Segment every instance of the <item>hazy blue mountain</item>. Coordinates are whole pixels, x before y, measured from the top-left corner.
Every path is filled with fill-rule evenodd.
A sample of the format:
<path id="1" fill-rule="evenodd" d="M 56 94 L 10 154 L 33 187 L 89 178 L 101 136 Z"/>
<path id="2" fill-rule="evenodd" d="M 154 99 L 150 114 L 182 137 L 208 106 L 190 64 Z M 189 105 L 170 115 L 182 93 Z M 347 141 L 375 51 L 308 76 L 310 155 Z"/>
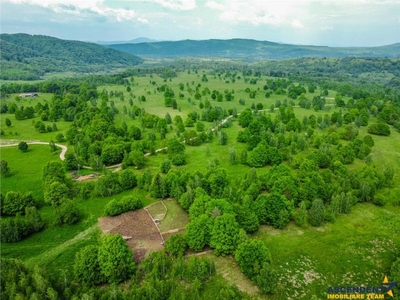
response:
<path id="1" fill-rule="evenodd" d="M 225 58 L 248 59 L 284 59 L 304 57 L 400 57 L 400 43 L 386 46 L 376 47 L 349 47 L 345 48 L 321 46 L 311 46 L 282 44 L 265 41 L 259 41 L 247 39 L 234 39 L 226 40 L 213 39 L 200 41 L 194 40 L 170 41 L 132 44 L 119 44 L 107 45 L 107 47 L 132 54 L 148 57 L 169 57 L 171 58 L 180 56 L 193 57 L 208 57 Z"/>
<path id="2" fill-rule="evenodd" d="M 77 41 L 69 41 L 41 35 L 15 34 L 1 34 L 0 39 L 1 53 L 0 60 L 1 72 L 0 79 L 38 79 L 47 73 L 60 72 L 69 72 L 88 73 L 112 71 L 114 69 L 127 68 L 141 63 L 143 60 L 139 57 L 112 49 L 96 44 Z"/>
<path id="3" fill-rule="evenodd" d="M 127 41 L 97 41 L 96 43 L 101 45 L 105 45 L 122 44 L 130 44 L 145 43 L 149 43 L 158 42 L 160 41 L 144 37 L 140 37 Z"/>

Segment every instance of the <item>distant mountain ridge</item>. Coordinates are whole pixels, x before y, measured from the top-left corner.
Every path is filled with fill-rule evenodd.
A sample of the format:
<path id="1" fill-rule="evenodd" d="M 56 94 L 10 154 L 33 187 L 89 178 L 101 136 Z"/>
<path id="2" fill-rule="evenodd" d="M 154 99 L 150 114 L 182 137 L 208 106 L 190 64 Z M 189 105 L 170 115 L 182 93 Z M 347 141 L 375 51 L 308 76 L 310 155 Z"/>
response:
<path id="1" fill-rule="evenodd" d="M 157 40 L 144 37 L 139 37 L 128 41 L 98 41 L 95 43 L 102 45 L 123 44 L 132 44 L 143 43 L 147 43 L 160 42 Z"/>
<path id="2" fill-rule="evenodd" d="M 213 39 L 208 40 L 196 40 L 166 41 L 132 44 L 128 43 L 124 44 L 118 44 L 106 45 L 106 47 L 132 54 L 146 57 L 163 58 L 175 58 L 180 56 L 191 57 L 209 57 L 222 58 L 245 59 L 285 59 L 305 57 L 400 57 L 400 43 L 385 46 L 375 47 L 338 47 L 318 46 L 296 45 L 284 44 L 265 41 L 260 41 L 249 39 L 231 39 L 227 40 Z"/>
<path id="3" fill-rule="evenodd" d="M 0 34 L 0 43 L 1 51 L 0 62 L 1 70 L 0 79 L 27 80 L 39 79 L 44 75 L 48 73 L 68 72 L 79 73 L 85 73 L 106 72 L 116 69 L 131 67 L 143 62 L 141 58 L 96 44 L 77 41 L 70 41 L 42 35 L 14 34 Z"/>

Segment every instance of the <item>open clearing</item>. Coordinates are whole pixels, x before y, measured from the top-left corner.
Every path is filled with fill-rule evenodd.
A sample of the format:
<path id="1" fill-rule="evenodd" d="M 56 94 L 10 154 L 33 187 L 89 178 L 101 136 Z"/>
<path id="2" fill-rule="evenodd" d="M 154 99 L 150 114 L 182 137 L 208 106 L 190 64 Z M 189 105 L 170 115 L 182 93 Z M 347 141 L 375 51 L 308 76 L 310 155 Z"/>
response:
<path id="1" fill-rule="evenodd" d="M 158 229 L 149 215 L 144 209 L 140 209 L 140 210 L 128 212 L 117 216 L 98 218 L 99 225 L 103 232 L 113 234 L 117 233 L 124 237 L 129 237 L 126 242 L 133 251 L 134 253 L 134 259 L 136 263 L 144 259 L 146 255 L 154 251 L 162 250 L 164 248 L 162 243 L 163 241 L 159 232 Z"/>

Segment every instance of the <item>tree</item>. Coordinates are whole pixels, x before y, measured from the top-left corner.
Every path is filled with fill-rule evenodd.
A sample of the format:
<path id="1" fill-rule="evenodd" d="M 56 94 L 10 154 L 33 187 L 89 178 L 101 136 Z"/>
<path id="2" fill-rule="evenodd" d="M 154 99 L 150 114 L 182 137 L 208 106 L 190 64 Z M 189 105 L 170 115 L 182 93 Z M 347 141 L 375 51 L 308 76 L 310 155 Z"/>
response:
<path id="1" fill-rule="evenodd" d="M 20 192 L 10 191 L 8 191 L 3 201 L 2 202 L 1 212 L 5 215 L 15 215 L 18 213 L 24 214 L 26 208 L 28 207 L 35 206 L 35 202 L 31 194 L 30 193 L 24 194 Z"/>
<path id="2" fill-rule="evenodd" d="M 65 182 L 65 170 L 63 164 L 60 162 L 48 162 L 45 166 L 43 170 L 43 179 L 46 185 L 52 182 L 57 181 L 62 183 Z"/>
<path id="3" fill-rule="evenodd" d="M 219 144 L 221 145 L 225 145 L 227 144 L 228 136 L 226 132 L 225 131 L 221 131 L 219 135 Z"/>
<path id="4" fill-rule="evenodd" d="M 240 125 L 244 128 L 249 126 L 250 123 L 253 119 L 253 114 L 251 110 L 249 109 L 247 109 L 241 113 L 239 117 L 239 125 Z"/>
<path id="5" fill-rule="evenodd" d="M 165 246 L 165 251 L 176 257 L 183 256 L 186 250 L 187 245 L 186 242 L 185 236 L 182 234 L 174 234 L 176 235 L 171 235 L 169 239 L 166 241 Z"/>
<path id="6" fill-rule="evenodd" d="M 312 203 L 311 207 L 309 211 L 309 221 L 312 226 L 319 226 L 323 223 L 325 216 L 325 207 L 323 201 L 320 199 L 314 199 Z"/>
<path id="7" fill-rule="evenodd" d="M 77 157 L 77 155 L 69 152 L 65 154 L 64 164 L 67 171 L 68 170 L 78 170 L 79 168 L 79 163 Z"/>
<path id="8" fill-rule="evenodd" d="M 391 132 L 390 129 L 390 128 L 387 124 L 383 123 L 373 123 L 375 124 L 371 124 L 368 128 L 368 133 L 374 134 L 376 135 L 389 136 Z"/>
<path id="9" fill-rule="evenodd" d="M 262 292 L 266 294 L 275 292 L 274 291 L 277 280 L 277 277 L 276 272 L 270 264 L 266 263 L 264 263 L 256 279 L 257 284 Z"/>
<path id="10" fill-rule="evenodd" d="M 286 197 L 276 192 L 273 192 L 267 195 L 260 195 L 253 204 L 252 208 L 257 215 L 260 224 L 266 224 L 271 225 L 277 228 L 284 228 L 287 224 L 294 210 L 293 203 L 287 200 Z"/>
<path id="11" fill-rule="evenodd" d="M 46 203 L 50 204 L 54 207 L 56 208 L 60 206 L 65 199 L 68 199 L 69 190 L 65 183 L 61 183 L 61 182 L 56 181 L 51 183 L 46 187 L 44 194 L 44 199 Z"/>
<path id="12" fill-rule="evenodd" d="M 164 198 L 166 195 L 165 183 L 163 178 L 160 173 L 157 173 L 153 178 L 150 188 L 150 193 L 152 197 L 159 198 Z"/>
<path id="13" fill-rule="evenodd" d="M 98 258 L 100 270 L 101 274 L 106 278 L 108 282 L 113 283 L 118 283 L 130 277 L 133 273 L 135 269 L 135 265 L 133 261 L 133 254 L 124 240 L 121 235 L 117 234 L 113 235 L 108 235 L 103 238 L 99 247 L 98 254 Z"/>
<path id="14" fill-rule="evenodd" d="M 239 224 L 237 223 L 233 214 L 224 214 L 217 217 L 212 228 L 211 232 L 210 245 L 214 250 L 214 251 L 217 256 L 221 255 L 225 256 L 231 254 L 235 251 L 236 247 L 237 240 L 237 236 L 239 232 Z"/>
<path id="15" fill-rule="evenodd" d="M 129 169 L 127 169 L 119 172 L 119 181 L 122 189 L 127 190 L 127 189 L 131 189 L 137 186 L 137 179 L 133 171 Z"/>
<path id="16" fill-rule="evenodd" d="M 169 158 L 174 165 L 184 165 L 185 163 L 185 154 L 184 156 L 185 147 L 177 138 L 173 138 L 168 141 L 167 148 L 167 150 Z"/>
<path id="17" fill-rule="evenodd" d="M 1 160 L 0 166 L 1 176 L 4 177 L 9 177 L 11 173 L 10 169 L 8 165 L 8 162 L 4 160 Z"/>
<path id="18" fill-rule="evenodd" d="M 255 240 L 251 239 L 239 245 L 235 253 L 235 258 L 239 265 L 242 271 L 249 279 L 254 280 L 259 274 L 263 264 L 264 263 L 271 264 L 271 256 L 269 251 L 263 242 L 259 240 Z"/>
<path id="19" fill-rule="evenodd" d="M 18 144 L 18 149 L 22 151 L 22 152 L 26 152 L 28 149 L 28 144 L 25 142 L 23 141 Z"/>
<path id="20" fill-rule="evenodd" d="M 259 226 L 259 222 L 257 216 L 251 209 L 247 207 L 239 206 L 236 210 L 236 217 L 237 221 L 241 227 L 242 228 L 248 233 L 252 233 L 258 230 Z"/>
<path id="21" fill-rule="evenodd" d="M 210 232 L 211 220 L 209 216 L 203 214 L 196 218 L 191 220 L 187 226 L 186 235 L 186 240 L 189 247 L 195 251 L 201 251 L 206 244 L 208 244 L 210 237 Z"/>
<path id="22" fill-rule="evenodd" d="M 12 125 L 11 120 L 8 118 L 6 118 L 5 121 L 6 126 L 9 127 Z"/>
<path id="23" fill-rule="evenodd" d="M 295 214 L 295 221 L 297 225 L 304 228 L 305 227 L 306 227 L 308 220 L 308 213 L 306 204 L 303 200 L 300 204 L 298 209 Z"/>
<path id="24" fill-rule="evenodd" d="M 73 267 L 75 279 L 79 282 L 89 285 L 94 285 L 104 283 L 105 279 L 101 272 L 99 263 L 98 259 L 98 255 L 99 247 L 94 245 L 89 245 L 82 249 L 76 253 Z"/>
<path id="25" fill-rule="evenodd" d="M 56 208 L 57 223 L 61 225 L 63 224 L 67 224 L 71 225 L 76 223 L 79 219 L 79 211 L 75 203 L 72 201 L 68 199 L 63 199 L 62 204 L 57 207 Z"/>
<path id="26" fill-rule="evenodd" d="M 169 173 L 168 172 L 171 168 L 171 161 L 169 159 L 165 159 L 162 163 L 160 167 L 160 171 L 165 174 Z"/>

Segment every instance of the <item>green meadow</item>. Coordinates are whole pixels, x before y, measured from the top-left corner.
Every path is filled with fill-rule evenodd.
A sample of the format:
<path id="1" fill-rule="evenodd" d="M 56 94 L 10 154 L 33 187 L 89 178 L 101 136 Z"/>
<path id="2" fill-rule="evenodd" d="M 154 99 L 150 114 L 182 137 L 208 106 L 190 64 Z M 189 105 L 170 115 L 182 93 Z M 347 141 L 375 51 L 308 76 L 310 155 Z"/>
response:
<path id="1" fill-rule="evenodd" d="M 217 280 L 224 280 L 255 297 L 265 299 L 310 299 L 314 294 L 320 299 L 326 298 L 326 291 L 330 286 L 343 285 L 379 285 L 400 251 L 400 145 L 400 133 L 391 126 L 391 136 L 373 136 L 375 144 L 371 151 L 372 164 L 380 168 L 390 165 L 394 168 L 394 185 L 379 190 L 378 195 L 384 196 L 387 201 L 385 206 L 379 207 L 369 203 L 357 203 L 348 214 L 341 214 L 332 222 L 319 227 L 299 228 L 292 220 L 285 229 L 276 229 L 270 226 L 263 226 L 249 237 L 264 242 L 270 252 L 278 281 L 275 293 L 267 296 L 259 294 L 257 286 L 243 275 L 233 256 L 218 257 L 209 252 L 204 256 L 214 259 L 218 276 Z M 44 205 L 43 196 L 42 171 L 47 162 L 60 160 L 59 153 L 52 153 L 48 145 L 30 145 L 27 152 L 18 151 L 17 146 L 0 148 L 2 160 L 7 160 L 12 176 L 1 179 L 1 191 L 3 195 L 12 190 L 31 193 L 40 205 L 39 211 L 46 225 L 45 229 L 19 242 L 1 244 L 1 256 L 7 258 L 17 258 L 32 266 L 40 265 L 50 274 L 71 278 L 75 254 L 85 246 L 97 243 L 101 234 L 96 220 L 104 215 L 104 208 L 109 201 L 133 194 L 137 195 L 143 200 L 144 206 L 156 203 L 148 209 L 152 216 L 166 214 L 159 227 L 161 232 L 186 227 L 189 217 L 176 200 L 164 200 L 167 209 L 146 191 L 135 188 L 107 197 L 94 197 L 75 201 L 82 217 L 76 225 L 55 225 L 55 215 L 52 207 Z M 278 109 L 271 113 L 270 106 L 288 99 L 287 95 L 272 95 L 266 99 L 263 87 L 268 77 L 263 76 L 256 84 L 248 84 L 243 77 L 232 82 L 231 78 L 224 78 L 210 70 L 201 70 L 196 73 L 179 72 L 177 77 L 165 80 L 157 75 L 135 77 L 130 86 L 131 92 L 123 85 L 104 85 L 98 87 L 98 92 L 105 90 L 123 92 L 123 100 L 119 97 L 109 97 L 119 112 L 115 117 L 115 125 L 120 126 L 124 121 L 127 126 L 141 126 L 139 118 L 133 119 L 124 110 L 132 110 L 128 100 L 132 99 L 134 105 L 163 119 L 168 112 L 173 120 L 178 114 L 185 121 L 188 114 L 194 111 L 201 114 L 200 103 L 208 102 L 225 110 L 235 108 L 238 113 L 261 102 L 264 108 L 258 113 L 269 115 L 273 118 L 278 114 Z M 247 144 L 237 142 L 238 132 L 242 130 L 237 118 L 231 118 L 229 127 L 220 129 L 227 133 L 228 145 L 220 145 L 217 129 L 212 140 L 199 146 L 185 146 L 186 165 L 175 167 L 185 171 L 206 173 L 213 166 L 218 165 L 225 169 L 231 182 L 235 182 L 250 170 L 249 166 L 238 163 L 232 166 L 229 153 L 234 149 L 240 162 L 240 153 L 247 148 Z M 54 141 L 57 134 L 66 132 L 71 123 L 60 120 L 56 122 L 58 131 L 38 133 L 33 124 L 41 119 L 37 116 L 27 120 L 16 120 L 14 114 L 6 113 L 1 115 L 1 127 L 4 131 L 0 144 L 15 141 Z M 323 116 L 339 110 L 334 104 L 335 91 L 329 89 L 325 109 L 318 111 L 298 107 L 298 100 L 294 100 L 294 113 L 300 121 L 306 116 Z M 148 169 L 154 174 L 160 172 L 160 166 L 168 156 L 162 152 L 146 157 L 145 169 L 130 168 L 138 176 Z M 197 86 L 201 92 L 206 88 L 222 92 L 234 90 L 234 101 L 216 102 L 206 92 L 198 101 L 193 97 Z M 15 95 L 10 95 L 4 102 L 33 107 L 38 102 L 51 104 L 52 94 L 41 94 L 39 98 L 15 100 Z M 179 109 L 165 107 L 163 93 L 156 90 L 165 83 L 175 91 Z M 351 170 L 359 170 L 365 165 L 364 161 L 356 158 L 353 164 L 347 166 Z M 176 125 L 169 126 L 166 139 L 175 136 Z M 305 94 L 310 100 L 323 91 L 317 88 L 314 93 Z M 367 133 L 367 127 L 359 127 L 359 137 L 363 138 Z M 308 141 L 304 154 L 309 154 L 314 148 Z M 156 148 L 165 147 L 165 141 L 156 139 Z M 78 175 L 87 175 L 95 172 L 83 168 Z M 259 175 L 264 173 L 271 167 L 263 167 L 256 170 Z M 255 98 L 250 98 L 246 88 L 256 91 Z M 204 122 L 206 129 L 214 128 L 216 123 Z M 144 129 L 142 134 L 145 138 L 153 129 Z M 185 88 L 180 99 L 179 84 L 183 84 Z M 12 124 L 9 128 L 5 126 L 5 118 L 9 118 Z M 204 73 L 208 77 L 208 82 L 201 81 Z M 245 105 L 239 104 L 239 99 L 245 99 Z M 370 117 L 370 124 L 376 121 L 376 117 Z M 147 97 L 145 102 L 138 100 L 142 96 Z M 193 90 L 192 94 L 187 91 L 188 86 Z M 316 133 L 323 133 L 323 130 L 315 129 Z M 54 123 L 45 121 L 46 126 Z M 65 142 L 68 147 L 72 151 L 72 146 Z"/>

